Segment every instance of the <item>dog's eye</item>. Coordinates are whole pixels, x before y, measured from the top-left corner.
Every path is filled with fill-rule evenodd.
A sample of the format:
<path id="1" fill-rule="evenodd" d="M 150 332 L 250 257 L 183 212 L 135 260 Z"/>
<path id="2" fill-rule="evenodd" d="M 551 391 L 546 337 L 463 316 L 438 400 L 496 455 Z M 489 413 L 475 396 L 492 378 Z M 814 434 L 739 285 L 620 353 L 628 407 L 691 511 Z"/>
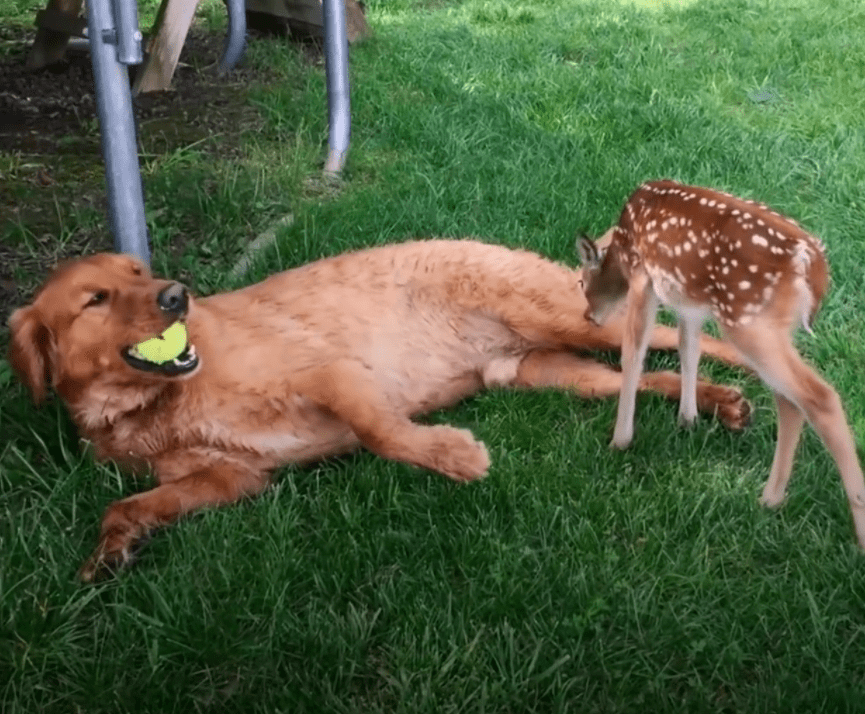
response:
<path id="1" fill-rule="evenodd" d="M 109 296 L 107 291 L 98 291 L 92 294 L 90 299 L 87 303 L 85 307 L 92 307 L 97 306 L 103 304 L 107 300 Z"/>

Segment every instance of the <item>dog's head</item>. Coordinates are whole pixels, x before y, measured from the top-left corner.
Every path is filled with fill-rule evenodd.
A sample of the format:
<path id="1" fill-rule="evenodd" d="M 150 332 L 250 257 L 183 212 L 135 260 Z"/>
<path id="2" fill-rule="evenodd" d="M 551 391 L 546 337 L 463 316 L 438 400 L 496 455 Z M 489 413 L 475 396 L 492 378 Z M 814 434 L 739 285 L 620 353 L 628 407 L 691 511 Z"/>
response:
<path id="1" fill-rule="evenodd" d="M 185 288 L 178 283 L 153 278 L 142 262 L 125 255 L 97 254 L 64 264 L 51 275 L 30 304 L 13 312 L 10 318 L 11 342 L 9 356 L 10 364 L 38 402 L 45 397 L 48 386 L 54 387 L 66 401 L 74 401 L 81 392 L 98 384 L 107 388 L 139 385 L 174 379 L 191 374 L 199 364 L 193 347 L 187 343 L 177 358 L 161 363 L 146 360 L 134 346 L 159 335 L 175 322 L 185 320 L 192 302 Z"/>

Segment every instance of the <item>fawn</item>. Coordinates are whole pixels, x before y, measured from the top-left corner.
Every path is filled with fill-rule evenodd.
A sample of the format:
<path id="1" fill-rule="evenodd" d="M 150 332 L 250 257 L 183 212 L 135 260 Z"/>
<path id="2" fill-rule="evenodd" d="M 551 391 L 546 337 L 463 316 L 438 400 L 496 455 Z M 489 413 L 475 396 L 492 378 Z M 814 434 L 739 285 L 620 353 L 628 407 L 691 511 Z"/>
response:
<path id="1" fill-rule="evenodd" d="M 791 332 L 799 322 L 807 331 L 829 284 L 828 268 L 822 243 L 795 222 L 758 203 L 713 190 L 667 180 L 644 183 L 629 198 L 604 250 L 584 237 L 577 242 L 583 265 L 582 282 L 588 303 L 585 317 L 601 325 L 625 302 L 626 320 L 622 349 L 622 381 L 612 447 L 624 449 L 632 442 L 636 389 L 659 303 L 677 312 L 682 385 L 678 420 L 689 426 L 697 416 L 695 389 L 700 349 L 699 337 L 702 320 L 711 316 L 717 321 L 724 337 L 738 349 L 743 359 L 774 391 L 778 414 L 778 437 L 771 470 L 762 495 L 762 504 L 773 508 L 783 502 L 804 418 L 808 419 L 830 451 L 838 467 L 850 503 L 859 546 L 865 550 L 865 486 L 852 435 L 837 393 L 804 362 L 792 344 Z"/>

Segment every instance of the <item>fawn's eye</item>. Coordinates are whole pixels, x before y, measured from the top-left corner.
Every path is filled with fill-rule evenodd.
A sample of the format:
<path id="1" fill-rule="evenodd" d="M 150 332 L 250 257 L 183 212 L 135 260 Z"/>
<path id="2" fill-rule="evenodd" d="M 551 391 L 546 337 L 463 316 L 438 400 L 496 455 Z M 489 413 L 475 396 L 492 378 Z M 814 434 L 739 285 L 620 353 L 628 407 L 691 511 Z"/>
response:
<path id="1" fill-rule="evenodd" d="M 107 291 L 95 291 L 92 295 L 88 302 L 86 303 L 85 307 L 92 307 L 100 305 L 104 303 L 108 299 L 109 295 Z"/>

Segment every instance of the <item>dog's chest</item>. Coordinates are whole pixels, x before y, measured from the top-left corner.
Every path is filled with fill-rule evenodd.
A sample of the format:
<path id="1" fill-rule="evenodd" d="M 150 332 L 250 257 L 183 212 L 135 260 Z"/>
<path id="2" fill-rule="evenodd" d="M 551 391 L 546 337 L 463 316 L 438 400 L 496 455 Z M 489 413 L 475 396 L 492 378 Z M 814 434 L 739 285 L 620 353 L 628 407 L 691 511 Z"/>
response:
<path id="1" fill-rule="evenodd" d="M 278 422 L 255 429 L 242 428 L 238 429 L 227 424 L 211 423 L 202 435 L 207 443 L 230 453 L 250 453 L 271 463 L 273 467 L 290 463 L 309 461 L 348 450 L 357 446 L 358 441 L 353 431 L 345 424 L 322 416 L 322 418 Z"/>
<path id="2" fill-rule="evenodd" d="M 123 461 L 140 459 L 154 464 L 172 460 L 172 456 L 187 452 L 211 455 L 215 460 L 222 456 L 253 461 L 269 469 L 288 463 L 307 461 L 348 450 L 357 445 L 357 439 L 351 429 L 301 396 L 296 394 L 284 399 L 238 396 L 226 402 L 176 406 L 119 420 L 96 433 L 92 430 L 81 429 L 93 441 L 99 458 Z"/>

